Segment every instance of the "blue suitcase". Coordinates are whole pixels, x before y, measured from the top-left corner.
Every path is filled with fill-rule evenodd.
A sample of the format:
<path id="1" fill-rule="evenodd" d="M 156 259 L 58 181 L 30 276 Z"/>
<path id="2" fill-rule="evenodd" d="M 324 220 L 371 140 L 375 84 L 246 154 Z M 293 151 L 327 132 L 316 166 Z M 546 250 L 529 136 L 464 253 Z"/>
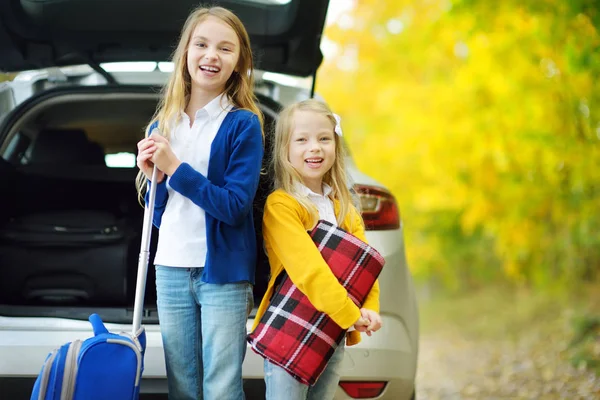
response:
<path id="1" fill-rule="evenodd" d="M 143 358 L 145 347 L 145 335 L 143 327 L 138 335 L 109 333 L 98 315 L 93 313 L 89 319 L 93 326 L 94 336 L 85 340 L 78 340 L 65 344 L 48 355 L 41 372 L 36 381 L 30 400 L 104 399 L 117 400 L 130 400 L 138 398 L 143 365 Z"/>
<path id="2" fill-rule="evenodd" d="M 49 354 L 46 359 L 32 391 L 31 400 L 138 400 L 143 369 L 143 360 L 146 344 L 145 331 L 141 324 L 147 272 L 156 186 L 156 170 L 155 168 L 149 190 L 149 200 L 144 212 L 141 250 L 139 260 L 132 329 L 131 333 L 109 333 L 99 315 L 93 313 L 89 318 L 95 335 L 85 340 L 77 340 L 63 345 Z"/>

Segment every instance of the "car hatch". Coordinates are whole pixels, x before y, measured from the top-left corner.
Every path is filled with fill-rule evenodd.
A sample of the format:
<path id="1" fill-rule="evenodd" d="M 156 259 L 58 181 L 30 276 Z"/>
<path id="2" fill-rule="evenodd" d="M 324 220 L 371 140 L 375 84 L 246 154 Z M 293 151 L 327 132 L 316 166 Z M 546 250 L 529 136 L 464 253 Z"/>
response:
<path id="1" fill-rule="evenodd" d="M 0 70 L 10 72 L 87 63 L 97 67 L 100 63 L 138 61 L 168 61 L 173 51 L 182 26 L 190 11 L 199 4 L 196 0 L 0 0 Z M 329 0 L 216 0 L 211 3 L 230 9 L 240 17 L 250 36 L 257 69 L 297 76 L 313 75 L 322 61 L 322 56 L 319 46 Z"/>

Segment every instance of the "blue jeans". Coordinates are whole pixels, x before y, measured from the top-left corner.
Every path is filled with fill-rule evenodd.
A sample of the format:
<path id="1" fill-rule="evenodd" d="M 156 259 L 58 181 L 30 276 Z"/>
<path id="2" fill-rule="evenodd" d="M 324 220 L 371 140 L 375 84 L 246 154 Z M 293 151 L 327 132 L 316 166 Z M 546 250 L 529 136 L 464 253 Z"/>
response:
<path id="1" fill-rule="evenodd" d="M 246 321 L 253 306 L 252 285 L 247 282 L 224 284 L 211 284 L 201 281 L 202 269 L 156 266 L 157 306 L 165 356 L 170 400 L 195 400 L 199 399 L 214 400 L 239 400 L 244 399 L 242 384 L 242 365 L 246 349 Z"/>
<path id="2" fill-rule="evenodd" d="M 340 378 L 341 365 L 344 357 L 345 347 L 343 343 L 335 351 L 323 372 L 313 387 L 311 387 L 298 381 L 282 368 L 272 363 L 265 359 L 264 365 L 266 389 L 266 400 L 333 400 Z"/>

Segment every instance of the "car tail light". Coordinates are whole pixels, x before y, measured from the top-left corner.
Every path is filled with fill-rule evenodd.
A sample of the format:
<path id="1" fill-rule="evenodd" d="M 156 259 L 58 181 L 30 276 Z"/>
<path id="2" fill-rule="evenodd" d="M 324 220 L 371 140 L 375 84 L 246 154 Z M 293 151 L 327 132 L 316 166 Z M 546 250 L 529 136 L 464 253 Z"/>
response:
<path id="1" fill-rule="evenodd" d="M 355 399 L 361 399 L 378 397 L 382 393 L 385 388 L 387 382 L 375 381 L 376 382 L 353 381 L 343 381 L 339 383 L 339 384 L 346 393 L 346 394 Z"/>
<path id="2" fill-rule="evenodd" d="M 363 218 L 366 230 L 385 230 L 398 229 L 400 226 L 400 216 L 398 207 L 395 198 L 390 192 L 383 188 L 364 185 L 354 185 L 354 191 L 358 194 Z"/>

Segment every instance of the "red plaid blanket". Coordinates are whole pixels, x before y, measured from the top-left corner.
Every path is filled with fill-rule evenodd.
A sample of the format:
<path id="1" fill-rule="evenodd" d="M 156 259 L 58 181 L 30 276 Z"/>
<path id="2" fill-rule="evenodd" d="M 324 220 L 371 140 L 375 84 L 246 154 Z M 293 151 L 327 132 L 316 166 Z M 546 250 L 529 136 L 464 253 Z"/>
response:
<path id="1" fill-rule="evenodd" d="M 248 337 L 248 341 L 255 352 L 286 370 L 299 381 L 308 385 L 313 385 L 323 371 L 338 345 L 342 345 L 346 331 L 340 327 L 324 313 L 317 311 L 302 292 L 294 285 L 287 275 L 283 272 L 282 280 L 272 297 L 270 304 L 255 330 Z M 357 304 L 362 305 L 383 267 L 385 260 L 376 250 L 346 231 L 326 221 L 320 220 L 317 225 L 309 234 L 319 249 L 323 257 L 341 284 L 347 289 L 349 297 Z"/>

